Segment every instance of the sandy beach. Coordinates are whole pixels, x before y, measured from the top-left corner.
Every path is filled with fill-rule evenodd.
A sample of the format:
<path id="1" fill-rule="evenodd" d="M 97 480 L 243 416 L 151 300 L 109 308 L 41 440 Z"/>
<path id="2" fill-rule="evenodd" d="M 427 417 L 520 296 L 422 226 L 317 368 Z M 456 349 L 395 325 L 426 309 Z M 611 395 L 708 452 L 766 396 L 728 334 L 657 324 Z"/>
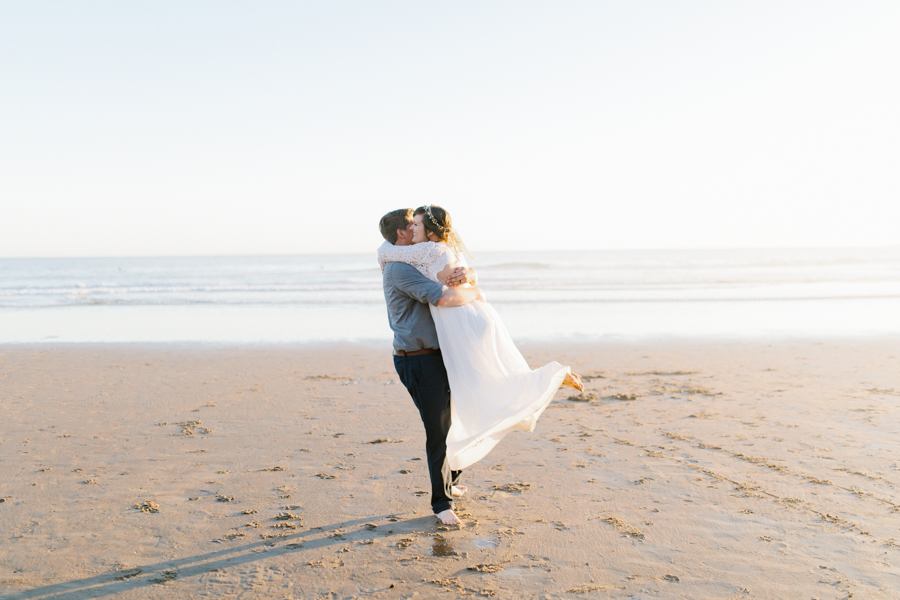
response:
<path id="1" fill-rule="evenodd" d="M 388 349 L 364 345 L 242 347 L 141 345 L 6 346 L 0 349 L 0 598 L 414 598 L 451 597 L 544 598 L 888 599 L 900 597 L 900 407 L 900 339 L 755 342 L 649 341 L 522 347 L 532 366 L 559 359 L 585 375 L 586 395 L 560 390 L 533 433 L 515 432 L 463 476 L 471 491 L 457 506 L 465 528 L 442 528 L 429 511 L 423 430 L 413 405 L 393 370 Z"/>

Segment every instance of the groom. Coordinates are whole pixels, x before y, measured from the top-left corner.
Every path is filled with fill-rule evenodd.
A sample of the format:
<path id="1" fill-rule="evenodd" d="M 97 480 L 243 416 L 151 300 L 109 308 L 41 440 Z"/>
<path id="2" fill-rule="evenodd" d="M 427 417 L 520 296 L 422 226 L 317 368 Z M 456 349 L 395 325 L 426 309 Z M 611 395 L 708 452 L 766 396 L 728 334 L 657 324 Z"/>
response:
<path id="1" fill-rule="evenodd" d="M 428 304 L 443 306 L 460 306 L 481 298 L 481 291 L 477 288 L 447 287 L 428 279 L 412 266 L 399 262 L 386 263 L 383 273 L 383 286 L 391 329 L 394 333 L 393 345 L 395 369 L 418 409 L 426 432 L 426 452 L 431 483 L 431 506 L 438 519 L 446 525 L 462 525 L 452 509 L 453 488 L 459 481 L 461 471 L 451 471 L 446 456 L 446 439 L 450 426 L 450 391 L 447 374 L 442 358 L 435 327 Z M 413 210 L 399 209 L 386 214 L 380 221 L 380 232 L 390 244 L 404 246 L 412 244 Z M 458 286 L 466 282 L 475 283 L 474 269 L 458 268 L 448 280 L 449 286 Z"/>

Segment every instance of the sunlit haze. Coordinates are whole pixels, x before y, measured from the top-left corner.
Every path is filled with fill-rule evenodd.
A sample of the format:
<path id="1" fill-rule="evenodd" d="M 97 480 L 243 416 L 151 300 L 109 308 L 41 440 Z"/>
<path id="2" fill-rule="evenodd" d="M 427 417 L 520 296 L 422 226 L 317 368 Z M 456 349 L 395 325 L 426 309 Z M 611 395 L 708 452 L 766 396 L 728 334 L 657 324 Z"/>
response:
<path id="1" fill-rule="evenodd" d="M 900 3 L 894 2 L 341 2 L 6 2 L 0 3 L 0 256 L 151 256 L 375 252 L 379 216 L 392 209 L 434 202 L 448 209 L 471 251 L 648 248 L 791 247 L 897 245 L 900 210 Z"/>

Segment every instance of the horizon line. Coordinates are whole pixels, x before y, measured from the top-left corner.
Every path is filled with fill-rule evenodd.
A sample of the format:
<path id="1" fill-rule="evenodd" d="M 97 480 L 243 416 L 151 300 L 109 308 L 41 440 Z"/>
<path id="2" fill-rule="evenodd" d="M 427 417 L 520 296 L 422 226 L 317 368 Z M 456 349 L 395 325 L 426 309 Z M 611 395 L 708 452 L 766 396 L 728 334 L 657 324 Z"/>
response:
<path id="1" fill-rule="evenodd" d="M 803 246 L 765 246 L 693 247 L 620 248 L 568 249 L 533 249 L 483 250 L 477 251 L 492 254 L 547 252 L 545 253 L 569 253 L 584 252 L 588 253 L 609 252 L 669 252 L 720 251 L 787 250 L 827 250 L 900 249 L 900 243 L 891 245 Z M 113 255 L 86 255 L 64 256 L 54 255 L 10 256 L 0 256 L 0 260 L 77 259 L 121 259 L 144 258 L 221 258 L 315 256 L 357 256 L 375 253 L 376 249 L 366 252 L 310 252 L 274 253 L 216 254 L 211 253 L 197 254 L 135 254 Z"/>

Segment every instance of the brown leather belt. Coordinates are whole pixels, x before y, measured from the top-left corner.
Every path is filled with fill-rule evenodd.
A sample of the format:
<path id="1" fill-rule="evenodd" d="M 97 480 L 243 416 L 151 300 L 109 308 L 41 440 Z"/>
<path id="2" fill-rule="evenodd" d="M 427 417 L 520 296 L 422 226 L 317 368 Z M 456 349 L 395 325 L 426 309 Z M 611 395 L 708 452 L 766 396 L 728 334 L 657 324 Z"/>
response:
<path id="1" fill-rule="evenodd" d="M 427 355 L 436 355 L 441 354 L 440 349 L 421 349 L 423 350 L 410 351 L 398 350 L 394 352 L 394 355 L 408 357 L 412 356 Z"/>

